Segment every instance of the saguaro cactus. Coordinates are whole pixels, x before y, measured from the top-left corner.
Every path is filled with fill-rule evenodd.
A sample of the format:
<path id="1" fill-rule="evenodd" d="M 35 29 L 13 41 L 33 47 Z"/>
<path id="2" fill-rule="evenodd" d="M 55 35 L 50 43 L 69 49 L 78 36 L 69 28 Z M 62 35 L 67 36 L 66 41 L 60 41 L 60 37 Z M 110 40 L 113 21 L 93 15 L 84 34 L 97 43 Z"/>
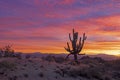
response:
<path id="1" fill-rule="evenodd" d="M 75 62 L 79 63 L 78 62 L 77 55 L 85 55 L 83 54 L 79 54 L 81 51 L 83 47 L 84 43 L 87 38 L 87 35 L 86 37 L 84 32 L 83 37 L 81 37 L 79 38 L 79 42 L 77 44 L 78 36 L 78 32 L 75 32 L 73 28 L 73 39 L 71 38 L 71 34 L 69 32 L 69 38 L 72 45 L 72 50 L 70 47 L 68 41 L 67 43 L 67 47 L 68 48 L 64 47 L 66 51 L 69 51 L 67 52 L 71 53 L 66 56 L 66 60 L 70 55 L 74 55 L 74 58 Z"/>

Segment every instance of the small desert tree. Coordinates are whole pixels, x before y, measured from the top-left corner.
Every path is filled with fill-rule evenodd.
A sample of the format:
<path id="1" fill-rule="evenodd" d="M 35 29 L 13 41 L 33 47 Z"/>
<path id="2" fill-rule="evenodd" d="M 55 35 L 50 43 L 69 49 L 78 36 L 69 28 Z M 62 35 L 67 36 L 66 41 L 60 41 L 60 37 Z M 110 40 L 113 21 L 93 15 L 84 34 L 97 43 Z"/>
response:
<path id="1" fill-rule="evenodd" d="M 72 45 L 72 50 L 70 47 L 68 41 L 67 44 L 67 49 L 65 46 L 65 50 L 69 52 L 70 54 L 67 55 L 66 60 L 70 55 L 74 55 L 74 58 L 75 62 L 79 63 L 78 62 L 77 55 L 85 55 L 83 54 L 79 54 L 81 51 L 83 47 L 85 41 L 87 37 L 86 37 L 84 32 L 83 37 L 84 38 L 80 37 L 79 42 L 80 43 L 77 43 L 78 37 L 78 32 L 74 32 L 74 28 L 73 30 L 73 39 L 71 38 L 71 34 L 69 32 L 69 38 Z"/>
<path id="2" fill-rule="evenodd" d="M 12 46 L 8 45 L 0 49 L 0 52 L 1 56 L 6 57 L 13 57 L 14 55 L 14 50 L 10 47 Z"/>

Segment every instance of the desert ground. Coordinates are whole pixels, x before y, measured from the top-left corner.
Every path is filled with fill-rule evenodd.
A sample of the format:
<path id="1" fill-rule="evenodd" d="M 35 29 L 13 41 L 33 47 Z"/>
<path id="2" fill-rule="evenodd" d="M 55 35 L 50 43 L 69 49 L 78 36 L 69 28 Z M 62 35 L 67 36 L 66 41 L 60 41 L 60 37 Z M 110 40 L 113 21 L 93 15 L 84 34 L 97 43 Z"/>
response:
<path id="1" fill-rule="evenodd" d="M 49 55 L 39 58 L 35 57 L 19 58 L 8 58 L 10 57 L 4 58 L 0 58 L 0 80 L 120 80 L 120 59 L 112 60 L 107 61 L 99 57 L 93 57 L 85 56 L 79 59 L 79 64 L 76 64 L 72 59 L 64 60 L 64 57 L 57 57 Z"/>

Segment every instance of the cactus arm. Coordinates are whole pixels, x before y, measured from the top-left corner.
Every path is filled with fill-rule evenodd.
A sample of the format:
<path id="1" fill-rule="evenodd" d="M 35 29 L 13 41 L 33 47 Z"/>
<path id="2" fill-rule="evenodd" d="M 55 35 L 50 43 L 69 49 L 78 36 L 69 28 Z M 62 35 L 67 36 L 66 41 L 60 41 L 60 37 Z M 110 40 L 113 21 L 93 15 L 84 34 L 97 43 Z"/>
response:
<path id="1" fill-rule="evenodd" d="M 71 35 L 69 32 L 69 38 L 72 43 Z"/>
<path id="2" fill-rule="evenodd" d="M 87 39 L 87 35 L 86 37 L 84 32 L 83 36 L 83 40 L 86 40 Z"/>
<path id="3" fill-rule="evenodd" d="M 74 34 L 74 28 L 73 30 L 73 36 Z"/>
<path id="4" fill-rule="evenodd" d="M 73 28 L 73 41 L 75 36 L 74 35 L 75 33 Z"/>
<path id="5" fill-rule="evenodd" d="M 69 59 L 67 58 L 72 54 L 68 54 L 65 59 Z"/>
<path id="6" fill-rule="evenodd" d="M 70 52 L 70 50 L 68 48 L 64 47 L 66 51 Z"/>
<path id="7" fill-rule="evenodd" d="M 84 42 L 87 38 L 87 35 L 86 37 L 84 32 L 83 37 L 80 47 L 78 51 L 81 52 L 82 48 L 83 48 Z"/>
<path id="8" fill-rule="evenodd" d="M 81 44 L 81 36 L 79 40 L 78 48 L 80 48 Z"/>
<path id="9" fill-rule="evenodd" d="M 68 41 L 67 43 L 67 47 L 68 48 L 64 47 L 66 51 L 71 52 L 70 47 Z"/>
<path id="10" fill-rule="evenodd" d="M 70 47 L 68 41 L 67 44 L 68 48 L 70 51 Z"/>

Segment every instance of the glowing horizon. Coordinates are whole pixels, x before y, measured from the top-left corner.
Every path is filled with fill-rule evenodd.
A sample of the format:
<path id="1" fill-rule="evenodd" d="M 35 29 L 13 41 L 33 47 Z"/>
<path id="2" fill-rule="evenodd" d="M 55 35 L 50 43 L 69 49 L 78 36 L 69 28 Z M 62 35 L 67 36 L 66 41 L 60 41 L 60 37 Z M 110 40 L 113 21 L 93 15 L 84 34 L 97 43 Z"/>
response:
<path id="1" fill-rule="evenodd" d="M 66 42 L 70 42 L 68 36 L 69 33 L 71 33 L 74 27 L 75 31 L 79 32 L 79 38 L 85 32 L 88 38 L 85 42 L 84 49 L 83 47 L 82 53 L 93 54 L 97 54 L 101 53 L 113 55 L 120 55 L 120 1 L 116 0 L 47 0 L 49 1 L 41 0 L 1 0 L 0 3 L 0 37 L 0 47 L 2 47 L 6 45 L 12 44 L 16 52 L 29 52 L 27 53 L 33 52 L 54 53 L 67 53 L 64 49 L 65 45 L 66 47 Z"/>

